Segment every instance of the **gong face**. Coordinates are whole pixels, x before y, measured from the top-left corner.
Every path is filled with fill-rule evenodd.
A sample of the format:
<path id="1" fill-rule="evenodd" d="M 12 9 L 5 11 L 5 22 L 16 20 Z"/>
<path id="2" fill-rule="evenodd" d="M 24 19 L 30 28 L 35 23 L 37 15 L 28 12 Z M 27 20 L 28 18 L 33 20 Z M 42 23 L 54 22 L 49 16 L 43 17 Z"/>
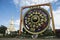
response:
<path id="1" fill-rule="evenodd" d="M 43 32 L 48 28 L 49 20 L 50 19 L 49 14 L 45 9 L 41 8 L 35 8 L 28 10 L 24 16 L 23 21 L 24 19 L 23 23 L 24 21 L 24 27 L 26 31 L 32 34 L 38 34 Z"/>

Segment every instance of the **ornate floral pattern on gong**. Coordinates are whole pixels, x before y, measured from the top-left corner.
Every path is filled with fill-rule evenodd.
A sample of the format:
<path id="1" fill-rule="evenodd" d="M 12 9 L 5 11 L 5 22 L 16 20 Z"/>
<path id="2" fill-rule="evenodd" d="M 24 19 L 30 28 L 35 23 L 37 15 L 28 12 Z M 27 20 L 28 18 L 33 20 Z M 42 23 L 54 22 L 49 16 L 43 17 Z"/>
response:
<path id="1" fill-rule="evenodd" d="M 39 34 L 45 31 L 48 27 L 50 19 L 49 13 L 44 9 L 42 8 L 33 8 L 29 10 L 25 13 L 25 14 L 23 19 L 24 25 L 25 30 L 30 33 L 33 34 Z"/>

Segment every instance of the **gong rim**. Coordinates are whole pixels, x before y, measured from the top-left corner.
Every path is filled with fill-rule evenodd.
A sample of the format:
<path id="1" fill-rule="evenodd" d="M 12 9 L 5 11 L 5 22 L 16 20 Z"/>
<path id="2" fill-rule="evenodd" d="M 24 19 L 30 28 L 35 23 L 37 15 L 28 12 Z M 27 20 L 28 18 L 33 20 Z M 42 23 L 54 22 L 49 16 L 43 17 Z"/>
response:
<path id="1" fill-rule="evenodd" d="M 35 34 L 40 34 L 47 30 L 50 23 L 50 16 L 47 10 L 43 8 L 40 7 L 40 9 L 41 9 L 46 13 L 48 14 L 48 24 L 47 25 L 42 31 L 38 32 L 32 32 L 27 29 L 26 28 L 24 23 L 24 19 L 25 15 L 33 9 L 35 8 L 30 9 L 26 12 L 25 13 L 23 17 L 23 26 L 25 27 L 23 27 L 28 33 Z"/>

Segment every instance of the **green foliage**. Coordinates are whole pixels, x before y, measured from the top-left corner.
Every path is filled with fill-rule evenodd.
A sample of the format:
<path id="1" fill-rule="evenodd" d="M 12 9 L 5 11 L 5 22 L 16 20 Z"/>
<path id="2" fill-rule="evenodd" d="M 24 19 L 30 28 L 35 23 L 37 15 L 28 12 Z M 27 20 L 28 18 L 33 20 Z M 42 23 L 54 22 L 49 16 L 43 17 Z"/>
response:
<path id="1" fill-rule="evenodd" d="M 0 33 L 4 35 L 2 36 L 5 36 L 5 32 L 7 29 L 7 27 L 3 25 L 1 25 L 0 28 Z"/>

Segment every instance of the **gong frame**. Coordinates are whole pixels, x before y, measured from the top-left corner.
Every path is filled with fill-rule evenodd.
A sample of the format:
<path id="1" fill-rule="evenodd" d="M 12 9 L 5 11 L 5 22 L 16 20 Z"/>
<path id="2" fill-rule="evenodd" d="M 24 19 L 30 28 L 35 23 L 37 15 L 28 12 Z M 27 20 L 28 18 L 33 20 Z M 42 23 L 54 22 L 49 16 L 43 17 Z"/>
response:
<path id="1" fill-rule="evenodd" d="M 48 6 L 50 8 L 50 12 L 52 21 L 52 26 L 54 34 L 55 32 L 55 27 L 53 14 L 52 9 L 52 7 L 50 3 L 45 3 L 47 4 L 40 4 L 36 5 L 28 6 L 21 7 L 20 12 L 20 23 L 19 34 L 19 36 L 22 32 L 21 29 L 22 31 L 21 27 L 22 29 L 23 20 L 22 11 L 26 8 L 30 8 L 40 6 Z"/>

